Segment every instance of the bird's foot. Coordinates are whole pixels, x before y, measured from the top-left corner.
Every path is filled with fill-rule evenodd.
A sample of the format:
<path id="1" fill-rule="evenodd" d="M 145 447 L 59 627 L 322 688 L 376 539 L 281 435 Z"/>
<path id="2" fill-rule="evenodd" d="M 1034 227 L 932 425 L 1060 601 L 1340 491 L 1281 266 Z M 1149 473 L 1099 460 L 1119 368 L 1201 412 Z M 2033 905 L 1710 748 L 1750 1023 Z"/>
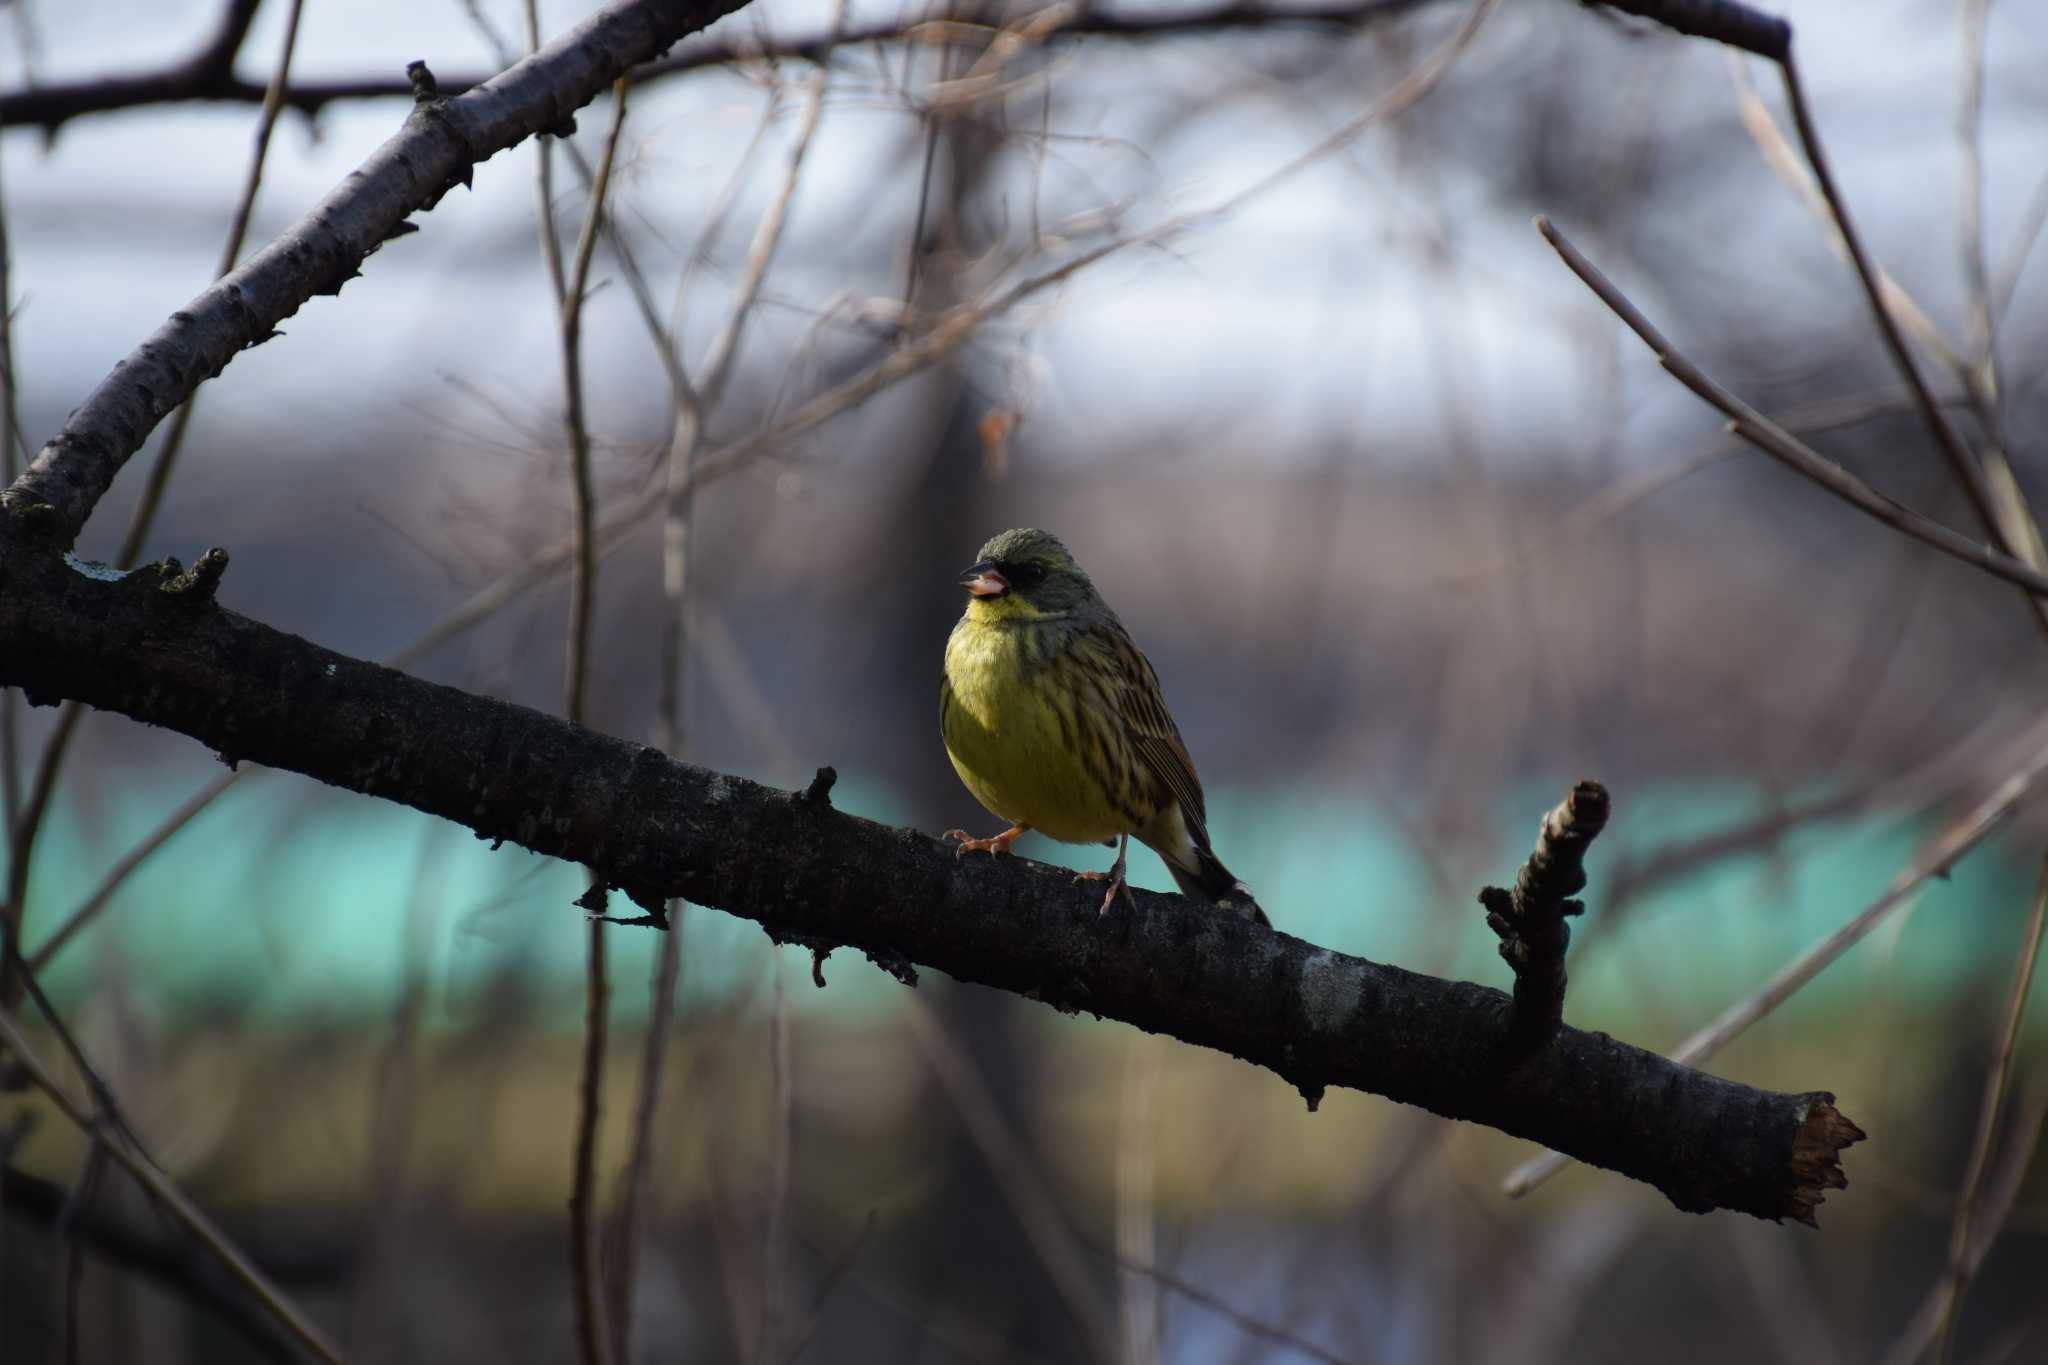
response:
<path id="1" fill-rule="evenodd" d="M 1132 910 L 1136 911 L 1135 901 L 1125 875 L 1126 867 L 1127 839 L 1119 844 L 1119 855 L 1109 872 L 1085 871 L 1075 874 L 1074 883 L 1101 881 L 1108 881 L 1109 885 L 1105 893 L 1099 913 L 1108 914 L 1120 894 Z"/>
<path id="2" fill-rule="evenodd" d="M 1106 881 L 1110 883 L 1105 893 L 1099 913 L 1106 914 L 1112 909 L 1119 893 L 1135 912 L 1135 902 L 1128 884 L 1120 871 L 1105 872 L 1095 871 L 1084 871 L 1074 875 L 1074 883 Z"/>
<path id="3" fill-rule="evenodd" d="M 1028 830 L 1028 826 L 1018 824 L 992 837 L 980 838 L 969 836 L 963 829 L 950 829 L 941 836 L 944 840 L 957 841 L 956 858 L 968 851 L 985 851 L 992 855 L 1001 855 L 1009 853 L 1012 844 Z"/>

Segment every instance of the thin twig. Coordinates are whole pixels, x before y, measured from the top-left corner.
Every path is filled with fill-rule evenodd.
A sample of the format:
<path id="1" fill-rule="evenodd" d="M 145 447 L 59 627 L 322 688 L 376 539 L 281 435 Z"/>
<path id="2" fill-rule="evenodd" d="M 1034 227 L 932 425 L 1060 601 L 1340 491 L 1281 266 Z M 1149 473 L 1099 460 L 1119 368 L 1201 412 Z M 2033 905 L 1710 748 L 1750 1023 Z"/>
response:
<path id="1" fill-rule="evenodd" d="M 144 1160 L 155 1162 L 144 1146 L 110 1085 L 90 1062 L 77 1039 L 40 986 L 35 974 L 19 954 L 16 942 L 8 937 L 2 949 L 10 970 L 16 973 L 26 992 L 88 1089 L 92 1102 L 95 1128 L 111 1128 Z"/>
<path id="2" fill-rule="evenodd" d="M 1779 63 L 1793 119 L 1802 146 L 1850 256 L 1889 353 L 1917 403 L 1922 416 L 1997 547 L 2016 560 L 2035 563 L 2032 547 L 2040 541 L 2037 525 L 2016 482 L 2008 478 L 1994 482 L 1933 397 L 1886 303 L 1880 282 L 1848 214 L 1846 203 L 1836 184 L 1808 106 L 1793 55 L 1788 49 Z M 2048 635 L 2048 602 L 2029 592 L 2028 605 L 2043 633 Z"/>
<path id="3" fill-rule="evenodd" d="M 49 1096 L 57 1110 L 84 1134 L 100 1138 L 108 1154 L 169 1210 L 170 1214 L 222 1262 L 229 1272 L 255 1295 L 288 1332 L 320 1359 L 341 1365 L 343 1354 L 172 1182 L 150 1162 L 138 1156 L 116 1132 L 96 1128 L 82 1107 L 62 1088 L 5 1011 L 0 1011 L 0 1042 L 27 1073 L 31 1081 Z"/>
<path id="4" fill-rule="evenodd" d="M 1868 266 L 1884 310 L 1895 324 L 1921 342 L 1958 381 L 1984 429 L 1985 441 L 1975 457 L 1998 520 L 1996 527 L 2011 553 L 2036 567 L 2048 568 L 2048 547 L 2005 453 L 2001 388 L 1995 360 L 1996 321 L 1988 286 L 1966 278 L 1982 268 L 1980 188 L 1972 188 L 1982 160 L 1971 102 L 1981 103 L 1981 90 L 1973 97 L 1966 88 L 1964 115 L 1959 121 L 1964 138 L 1961 230 L 1965 240 L 1965 275 L 1973 306 L 1984 318 L 1977 345 L 1954 345 L 1920 303 L 1882 267 L 1865 259 L 1859 269 Z M 1739 116 L 1769 168 L 1796 194 L 1825 229 L 1831 250 L 1853 265 L 1858 262 L 1829 191 L 1800 159 L 1751 83 L 1746 66 L 1732 55 L 1728 66 L 1736 88 Z M 1968 15 L 1965 19 L 1965 84 L 1981 80 L 1981 52 L 1972 57 Z M 1976 237 L 1975 264 L 1967 240 Z"/>
<path id="5" fill-rule="evenodd" d="M 568 294 L 560 236 L 555 222 L 552 179 L 552 151 L 555 139 L 545 133 L 534 138 L 536 157 L 536 224 L 551 291 L 558 313 L 562 310 Z M 537 0 L 524 0 L 524 17 L 529 55 L 539 52 L 541 40 Z"/>
<path id="6" fill-rule="evenodd" d="M 1971 1221 L 1974 1227 L 1964 1259 L 1968 1271 L 1972 1276 L 2005 1230 L 2034 1157 L 2040 1149 L 2044 1123 L 2048 1123 L 2048 1086 L 2036 1087 L 2012 1122 L 2003 1157 L 1987 1180 Z M 1934 1343 L 1942 1301 L 1942 1285 L 1936 1285 L 1922 1301 L 1883 1360 L 1883 1365 L 1916 1365 Z"/>
<path id="7" fill-rule="evenodd" d="M 802 120 L 790 150 L 780 187 L 757 225 L 725 323 L 707 346 L 694 387 L 679 397 L 666 464 L 666 492 L 662 540 L 665 611 L 660 657 L 659 698 L 665 748 L 680 755 L 686 732 L 686 663 L 690 598 L 689 559 L 696 473 L 712 411 L 728 383 L 744 329 L 781 240 L 806 157 L 820 123 L 829 83 L 829 69 L 821 64 L 814 74 Z M 830 17 L 835 29 L 844 19 L 844 0 L 836 0 Z M 680 339 L 671 349 L 680 352 Z"/>
<path id="8" fill-rule="evenodd" d="M 1357 1365 L 1351 1358 L 1338 1355 L 1304 1338 L 1285 1327 L 1242 1311 L 1209 1291 L 1155 1265 L 1135 1263 L 1118 1257 L 1116 1263 L 1123 1271 L 1150 1279 L 1162 1287 L 1224 1319 L 1247 1335 L 1266 1341 L 1326 1365 Z"/>
<path id="9" fill-rule="evenodd" d="M 565 673 L 565 714 L 572 723 L 583 724 L 591 622 L 594 607 L 596 563 L 594 496 L 589 435 L 585 416 L 581 360 L 581 320 L 591 264 L 628 106 L 626 81 L 615 82 L 613 116 L 589 196 L 589 203 L 559 304 L 565 393 L 565 425 L 570 449 L 574 510 L 570 615 Z M 601 1365 L 608 1360 L 613 1331 L 607 1326 L 596 1253 L 596 1147 L 600 1123 L 600 1098 L 606 1045 L 608 989 L 602 879 L 591 890 L 599 905 L 588 925 L 585 1033 L 570 1212 L 571 1264 L 576 1307 L 579 1359 L 586 1365 Z M 543 243 L 553 251 L 552 227 L 543 227 Z"/>
<path id="10" fill-rule="evenodd" d="M 760 1248 L 761 1267 L 758 1321 L 751 1358 L 763 1365 L 772 1365 L 783 1356 L 778 1348 L 782 1332 L 782 1285 L 785 1278 L 794 1135 L 794 1082 L 786 988 L 779 957 L 773 965 L 773 994 L 768 1033 L 771 1107 L 769 1144 L 767 1208 Z"/>
<path id="11" fill-rule="evenodd" d="M 13 307 L 11 243 L 3 184 L 0 184 L 0 475 L 11 486 L 28 454 L 20 428 L 13 348 Z M 17 693 L 12 689 L 0 690 L 0 825 L 4 825 L 4 838 L 0 838 L 8 860 L 7 899 L 0 902 L 1 930 L 16 923 L 12 893 L 15 863 L 26 861 L 21 846 L 22 789 L 20 781 L 17 718 Z"/>
<path id="12" fill-rule="evenodd" d="M 1678 352 L 1633 304 L 1544 217 L 1537 216 L 1536 227 L 1579 278 L 1647 344 L 1667 372 L 1730 419 L 1730 430 L 1844 501 L 1880 521 L 1967 564 L 2022 587 L 2037 598 L 2048 597 L 2048 576 L 2025 562 L 1966 537 L 1884 495 L 1841 466 L 1825 458 L 1727 390 Z"/>
<path id="13" fill-rule="evenodd" d="M 65 1260 L 64 1289 L 64 1358 L 67 1365 L 80 1365 L 80 1306 L 85 1257 L 85 1239 L 74 1226 L 74 1218 L 82 1218 L 98 1195 L 107 1162 L 105 1141 L 95 1132 L 90 1138 L 86 1159 L 70 1204 L 59 1218 L 56 1232 Z"/>
<path id="14" fill-rule="evenodd" d="M 1957 125 L 1959 172 L 1957 216 L 1962 275 L 1971 313 L 1971 349 L 1981 363 L 1988 360 L 1993 347 L 1994 331 L 1982 219 L 1983 175 L 1981 136 L 1988 0 L 1961 0 L 1959 7 L 1962 59 Z"/>
<path id="15" fill-rule="evenodd" d="M 693 488 L 731 471 L 755 454 L 796 437 L 946 356 L 971 334 L 973 326 L 1041 290 L 1060 283 L 1079 270 L 1127 246 L 1154 241 L 1201 215 L 1189 215 L 1145 234 L 1102 246 L 1019 284 L 992 299 L 951 310 L 911 344 L 894 351 L 873 368 L 817 396 L 771 430 L 706 457 L 689 482 Z M 572 545 L 549 548 L 526 566 L 478 594 L 399 653 L 395 662 L 409 662 L 468 628 L 532 585 L 551 577 L 572 560 Z M 1434 85 L 1445 69 L 1448 55 L 1461 48 L 1487 10 L 1489 0 L 1482 0 L 1459 33 L 1415 73 L 1353 123 L 1349 133 L 1372 119 L 1405 107 Z M 665 503 L 669 491 L 656 486 L 604 522 L 598 537 L 609 543 Z"/>
<path id="16" fill-rule="evenodd" d="M 4 188 L 0 188 L 0 470 L 9 486 L 14 482 L 29 454 L 20 425 L 12 330 L 13 311 L 11 241 L 5 208 Z"/>
<path id="17" fill-rule="evenodd" d="M 941 1026 L 931 1006 L 915 992 L 906 995 L 903 1016 L 990 1170 L 1068 1312 L 1087 1356 L 1106 1362 L 1118 1359 L 1114 1337 L 1102 1320 L 1095 1283 L 1080 1256 L 1082 1244 L 1061 1214 L 1027 1150 L 1005 1121 L 985 1081 L 958 1044 Z"/>
<path id="18" fill-rule="evenodd" d="M 138 867 L 247 772 L 257 771 L 239 767 L 221 772 L 185 800 L 154 829 L 110 866 L 98 885 L 35 950 L 28 960 L 32 969 L 40 972 L 71 938 L 92 921 Z"/>
<path id="19" fill-rule="evenodd" d="M 1159 14 L 1141 6 L 1122 13 L 1109 9 L 1091 12 L 1064 26 L 1059 37 L 1130 40 L 1295 26 L 1342 31 L 1396 18 L 1432 5 L 1437 0 L 1358 0 L 1318 6 L 1276 7 L 1253 0 L 1233 0 L 1220 6 L 1204 5 Z M 839 48 L 876 44 L 985 46 L 1002 31 L 992 25 L 930 22 L 887 17 L 849 27 L 835 39 L 821 32 L 773 38 L 751 33 L 728 41 L 704 41 L 635 68 L 629 76 L 636 86 L 691 72 L 765 61 L 824 60 Z M 233 76 L 231 54 L 228 68 L 191 73 L 186 63 L 165 73 L 54 84 L 0 93 L 0 125 L 54 128 L 71 118 L 158 103 L 194 100 L 260 102 L 263 88 Z M 411 97 L 413 89 L 403 78 L 372 75 L 304 82 L 287 90 L 286 104 L 309 115 L 337 101 Z M 440 76 L 441 90 L 461 93 L 485 81 L 487 73 L 455 73 Z"/>
<path id="20" fill-rule="evenodd" d="M 1077 1253 L 1084 1248 L 1106 1257 L 1122 1269 L 1147 1278 L 1229 1320 L 1245 1332 L 1299 1352 L 1326 1365 L 1353 1365 L 1278 1325 L 1247 1315 L 1214 1295 L 1153 1265 L 1130 1260 L 1075 1233 L 1060 1215 L 1013 1127 L 1004 1117 L 973 1061 L 940 1025 L 931 1006 L 913 994 L 904 1015 L 979 1150 L 1077 1322 L 1089 1347 L 1109 1351 L 1106 1359 L 1119 1359 L 1110 1337 L 1089 1334 L 1105 1331 L 1094 1312 L 1090 1278 Z"/>
<path id="21" fill-rule="evenodd" d="M 1116 1125 L 1114 1174 L 1115 1254 L 1120 1265 L 1151 1266 L 1158 1262 L 1157 1172 L 1161 1118 L 1159 1105 L 1160 1041 L 1152 1035 L 1134 1031 L 1124 1046 Z M 1119 1282 L 1124 1354 L 1128 1365 L 1160 1365 L 1162 1317 L 1158 1284 L 1129 1271 Z"/>
<path id="22" fill-rule="evenodd" d="M 1828 248 L 1845 263 L 1852 261 L 1845 240 L 1811 170 L 1802 161 L 1752 81 L 1748 65 L 1734 53 L 1728 54 L 1727 69 L 1735 92 L 1738 117 L 1767 166 L 1800 201 L 1823 229 Z M 1881 294 L 1893 318 L 1953 373 L 1964 368 L 1962 357 L 1937 323 L 1908 291 L 1881 265 L 1873 265 Z"/>
<path id="23" fill-rule="evenodd" d="M 589 272 L 627 109 L 628 86 L 622 79 L 614 86 L 614 114 L 590 194 L 590 201 L 577 244 L 566 292 L 561 297 L 561 340 L 565 387 L 565 421 L 571 456 L 574 528 L 564 710 L 573 723 L 584 721 L 585 689 L 595 591 L 595 501 L 589 433 L 585 414 L 581 351 L 582 317 Z"/>
<path id="24" fill-rule="evenodd" d="M 2044 919 L 2048 919 L 2048 857 L 2044 857 L 2041 874 L 2022 936 L 2015 975 L 2002 1028 L 1987 1077 L 1976 1134 L 1957 1203 L 1935 1317 L 1935 1359 L 1938 1365 L 1946 1365 L 1951 1356 L 1955 1323 L 1975 1268 L 1971 1255 L 1972 1222 L 2008 1099 L 2012 1067 L 2043 938 Z"/>
<path id="25" fill-rule="evenodd" d="M 813 76 L 802 121 L 792 144 L 780 188 L 757 225 L 725 325 L 709 344 L 698 372 L 699 401 L 707 410 L 716 404 L 730 376 L 744 328 L 780 241 L 801 172 L 821 119 L 829 80 L 829 68 L 820 66 Z M 844 0 L 837 0 L 831 12 L 835 23 L 844 15 Z"/>
<path id="26" fill-rule="evenodd" d="M 576 1332 L 579 1365 L 607 1365 L 611 1338 L 605 1323 L 595 1240 L 597 1186 L 596 1154 L 601 1114 L 601 1094 L 608 1025 L 607 930 L 603 908 L 603 882 L 594 882 L 591 897 L 599 908 L 589 915 L 587 927 L 586 997 L 574 1156 L 574 1174 L 569 1206 L 572 1284 L 576 1311 Z"/>
<path id="27" fill-rule="evenodd" d="M 839 1284 L 851 1270 L 875 1229 L 877 1219 L 875 1210 L 871 1209 L 864 1218 L 860 1229 L 833 1261 L 814 1295 L 811 1308 L 801 1329 L 791 1335 L 790 1343 L 782 1359 L 782 1365 L 794 1365 L 808 1347 L 823 1319 L 824 1307 Z"/>
<path id="28" fill-rule="evenodd" d="M 82 715 L 80 707 L 67 702 L 45 747 L 28 804 L 9 824 L 11 855 L 8 895 L 1 913 L 11 917 L 10 934 L 24 927 L 26 885 L 38 831 Z M 259 118 L 248 172 L 214 279 L 218 280 L 232 269 L 246 235 L 295 49 L 303 0 L 291 0 L 284 39 Z M 161 503 L 162 495 L 174 467 L 199 394 L 195 391 L 180 407 L 151 471 L 116 558 L 119 567 L 132 567 Z M 238 48 L 249 17 L 243 13 L 236 29 L 239 5 L 231 8 L 223 35 L 234 32 L 233 46 Z M 0 980 L 0 1007 L 13 997 L 8 983 Z M 8 382 L 8 426 L 13 428 L 13 383 Z M 5 305 L 4 283 L 0 283 L 0 309 Z M 14 481 L 10 443 L 9 486 Z M 6 371 L 11 382 L 11 360 Z"/>
<path id="29" fill-rule="evenodd" d="M 672 347 L 668 345 L 651 290 L 632 244 L 618 226 L 617 213 L 604 214 L 600 227 L 606 244 L 611 249 L 647 332 L 654 343 L 654 349 L 670 383 L 672 402 L 680 403 L 692 388 Z M 561 146 L 587 194 L 594 188 L 595 171 L 572 141 Z"/>
<path id="30" fill-rule="evenodd" d="M 652 1197 L 646 1190 L 666 1074 L 668 1046 L 674 1030 L 675 1003 L 687 904 L 678 900 L 667 904 L 668 931 L 660 935 L 651 984 L 651 1004 L 642 1056 L 629 1155 L 618 1184 L 611 1228 L 611 1253 L 608 1264 L 613 1354 L 616 1365 L 633 1365 L 632 1319 L 639 1252 L 639 1217 L 642 1201 Z"/>
<path id="31" fill-rule="evenodd" d="M 1500 0 L 1475 0 L 1459 27 L 1401 79 L 1325 138 L 1212 208 L 1190 216 L 1207 218 L 1229 213 L 1358 138 L 1366 130 L 1413 107 L 1437 88 L 1478 34 Z"/>
<path id="32" fill-rule="evenodd" d="M 2043 743 L 2041 725 L 2029 732 L 2030 758 L 1961 818 L 1929 842 L 1873 903 L 1780 969 L 1757 992 L 1729 1008 L 1666 1055 L 1674 1062 L 1688 1065 L 1703 1062 L 1789 998 L 1912 899 L 1928 879 L 1946 875 L 1954 864 L 1997 829 L 2048 767 L 2048 743 Z M 1571 1159 L 1550 1151 L 1522 1163 L 1503 1182 L 1503 1191 L 1513 1198 L 1525 1195 L 1562 1169 Z"/>
<path id="33" fill-rule="evenodd" d="M 743 469 L 759 456 L 783 446 L 948 357 L 989 320 L 1135 242 L 1122 240 L 1095 248 L 1006 290 L 950 309 L 907 344 L 890 350 L 875 364 L 808 400 L 795 412 L 769 428 L 710 451 L 700 458 L 686 483 L 690 493 Z M 562 540 L 542 549 L 527 562 L 477 593 L 383 661 L 392 667 L 404 667 L 470 629 L 526 590 L 561 573 L 573 556 L 573 544 Z M 606 552 L 615 547 L 628 533 L 668 504 L 669 488 L 657 480 L 598 519 L 597 540 Z"/>
<path id="34" fill-rule="evenodd" d="M 249 167 L 214 277 L 217 281 L 233 269 L 242 250 L 261 183 L 274 128 L 284 106 L 284 96 L 298 36 L 303 0 L 291 0 L 281 49 L 266 91 L 256 127 Z M 199 396 L 196 390 L 180 407 L 150 472 L 115 561 L 120 568 L 133 566 L 161 505 L 162 496 L 178 459 Z"/>
<path id="35" fill-rule="evenodd" d="M 73 733 L 83 718 L 84 708 L 75 701 L 66 701 L 41 752 L 26 800 L 10 833 L 11 853 L 5 900 L 0 903 L 0 918 L 6 921 L 0 930 L 16 943 L 25 926 L 26 892 L 36 840 Z M 9 970 L 0 966 L 0 1009 L 6 1009 L 17 999 L 18 986 Z"/>
<path id="36" fill-rule="evenodd" d="M 1516 546 L 1487 561 L 1447 568 L 1439 574 L 1419 576 L 1410 581 L 1427 588 L 1470 589 L 1509 572 L 1525 572 L 1560 551 L 1581 543 L 1593 532 L 1686 478 L 1753 448 L 1749 443 L 1724 432 L 1671 463 L 1638 470 L 1612 481 Z M 1787 411 L 1779 420 L 1787 430 L 1802 437 L 1838 430 L 1910 409 L 1910 397 L 1902 402 L 1896 389 L 1824 400 Z M 1942 401 L 1952 405 L 1967 400 L 1952 396 Z"/>

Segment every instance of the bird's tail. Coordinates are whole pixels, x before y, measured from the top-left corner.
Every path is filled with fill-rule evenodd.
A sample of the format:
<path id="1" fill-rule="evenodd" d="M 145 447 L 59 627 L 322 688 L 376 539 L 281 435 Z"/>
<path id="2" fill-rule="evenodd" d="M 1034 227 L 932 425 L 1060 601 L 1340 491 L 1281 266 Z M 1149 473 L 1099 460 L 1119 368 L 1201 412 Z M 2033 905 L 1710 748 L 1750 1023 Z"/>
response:
<path id="1" fill-rule="evenodd" d="M 1183 894 L 1200 898 L 1221 908 L 1242 914 L 1261 925 L 1270 925 L 1270 921 L 1247 886 L 1232 875 L 1210 850 L 1190 841 L 1194 864 L 1192 869 L 1183 867 L 1180 862 L 1170 857 L 1163 860 Z"/>

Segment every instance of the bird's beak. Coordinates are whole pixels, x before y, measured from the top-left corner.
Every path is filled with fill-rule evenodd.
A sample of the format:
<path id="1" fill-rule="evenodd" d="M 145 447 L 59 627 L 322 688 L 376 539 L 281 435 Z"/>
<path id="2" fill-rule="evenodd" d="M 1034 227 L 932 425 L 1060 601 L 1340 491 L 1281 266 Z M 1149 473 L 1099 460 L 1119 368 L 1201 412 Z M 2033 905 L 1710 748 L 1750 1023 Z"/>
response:
<path id="1" fill-rule="evenodd" d="M 971 596 L 978 598 L 999 598 L 1010 592 L 1010 584 L 992 561 L 984 561 L 971 567 L 962 574 L 959 580 Z"/>

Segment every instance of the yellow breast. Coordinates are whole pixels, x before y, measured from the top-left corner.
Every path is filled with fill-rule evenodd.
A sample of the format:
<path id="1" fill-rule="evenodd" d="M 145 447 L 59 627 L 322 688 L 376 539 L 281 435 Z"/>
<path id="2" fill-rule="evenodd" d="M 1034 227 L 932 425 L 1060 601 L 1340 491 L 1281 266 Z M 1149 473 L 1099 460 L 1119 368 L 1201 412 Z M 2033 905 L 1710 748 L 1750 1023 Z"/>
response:
<path id="1" fill-rule="evenodd" d="M 942 696 L 942 733 L 953 766 L 976 799 L 994 814 L 1067 842 L 1097 842 L 1139 829 L 1146 813 L 1130 809 L 1129 799 L 1118 800 L 1116 773 L 1129 767 L 1117 754 L 1117 728 L 1105 700 L 1081 671 L 1060 667 L 1056 627 L 984 624 L 969 617 L 956 626 L 948 642 Z"/>

